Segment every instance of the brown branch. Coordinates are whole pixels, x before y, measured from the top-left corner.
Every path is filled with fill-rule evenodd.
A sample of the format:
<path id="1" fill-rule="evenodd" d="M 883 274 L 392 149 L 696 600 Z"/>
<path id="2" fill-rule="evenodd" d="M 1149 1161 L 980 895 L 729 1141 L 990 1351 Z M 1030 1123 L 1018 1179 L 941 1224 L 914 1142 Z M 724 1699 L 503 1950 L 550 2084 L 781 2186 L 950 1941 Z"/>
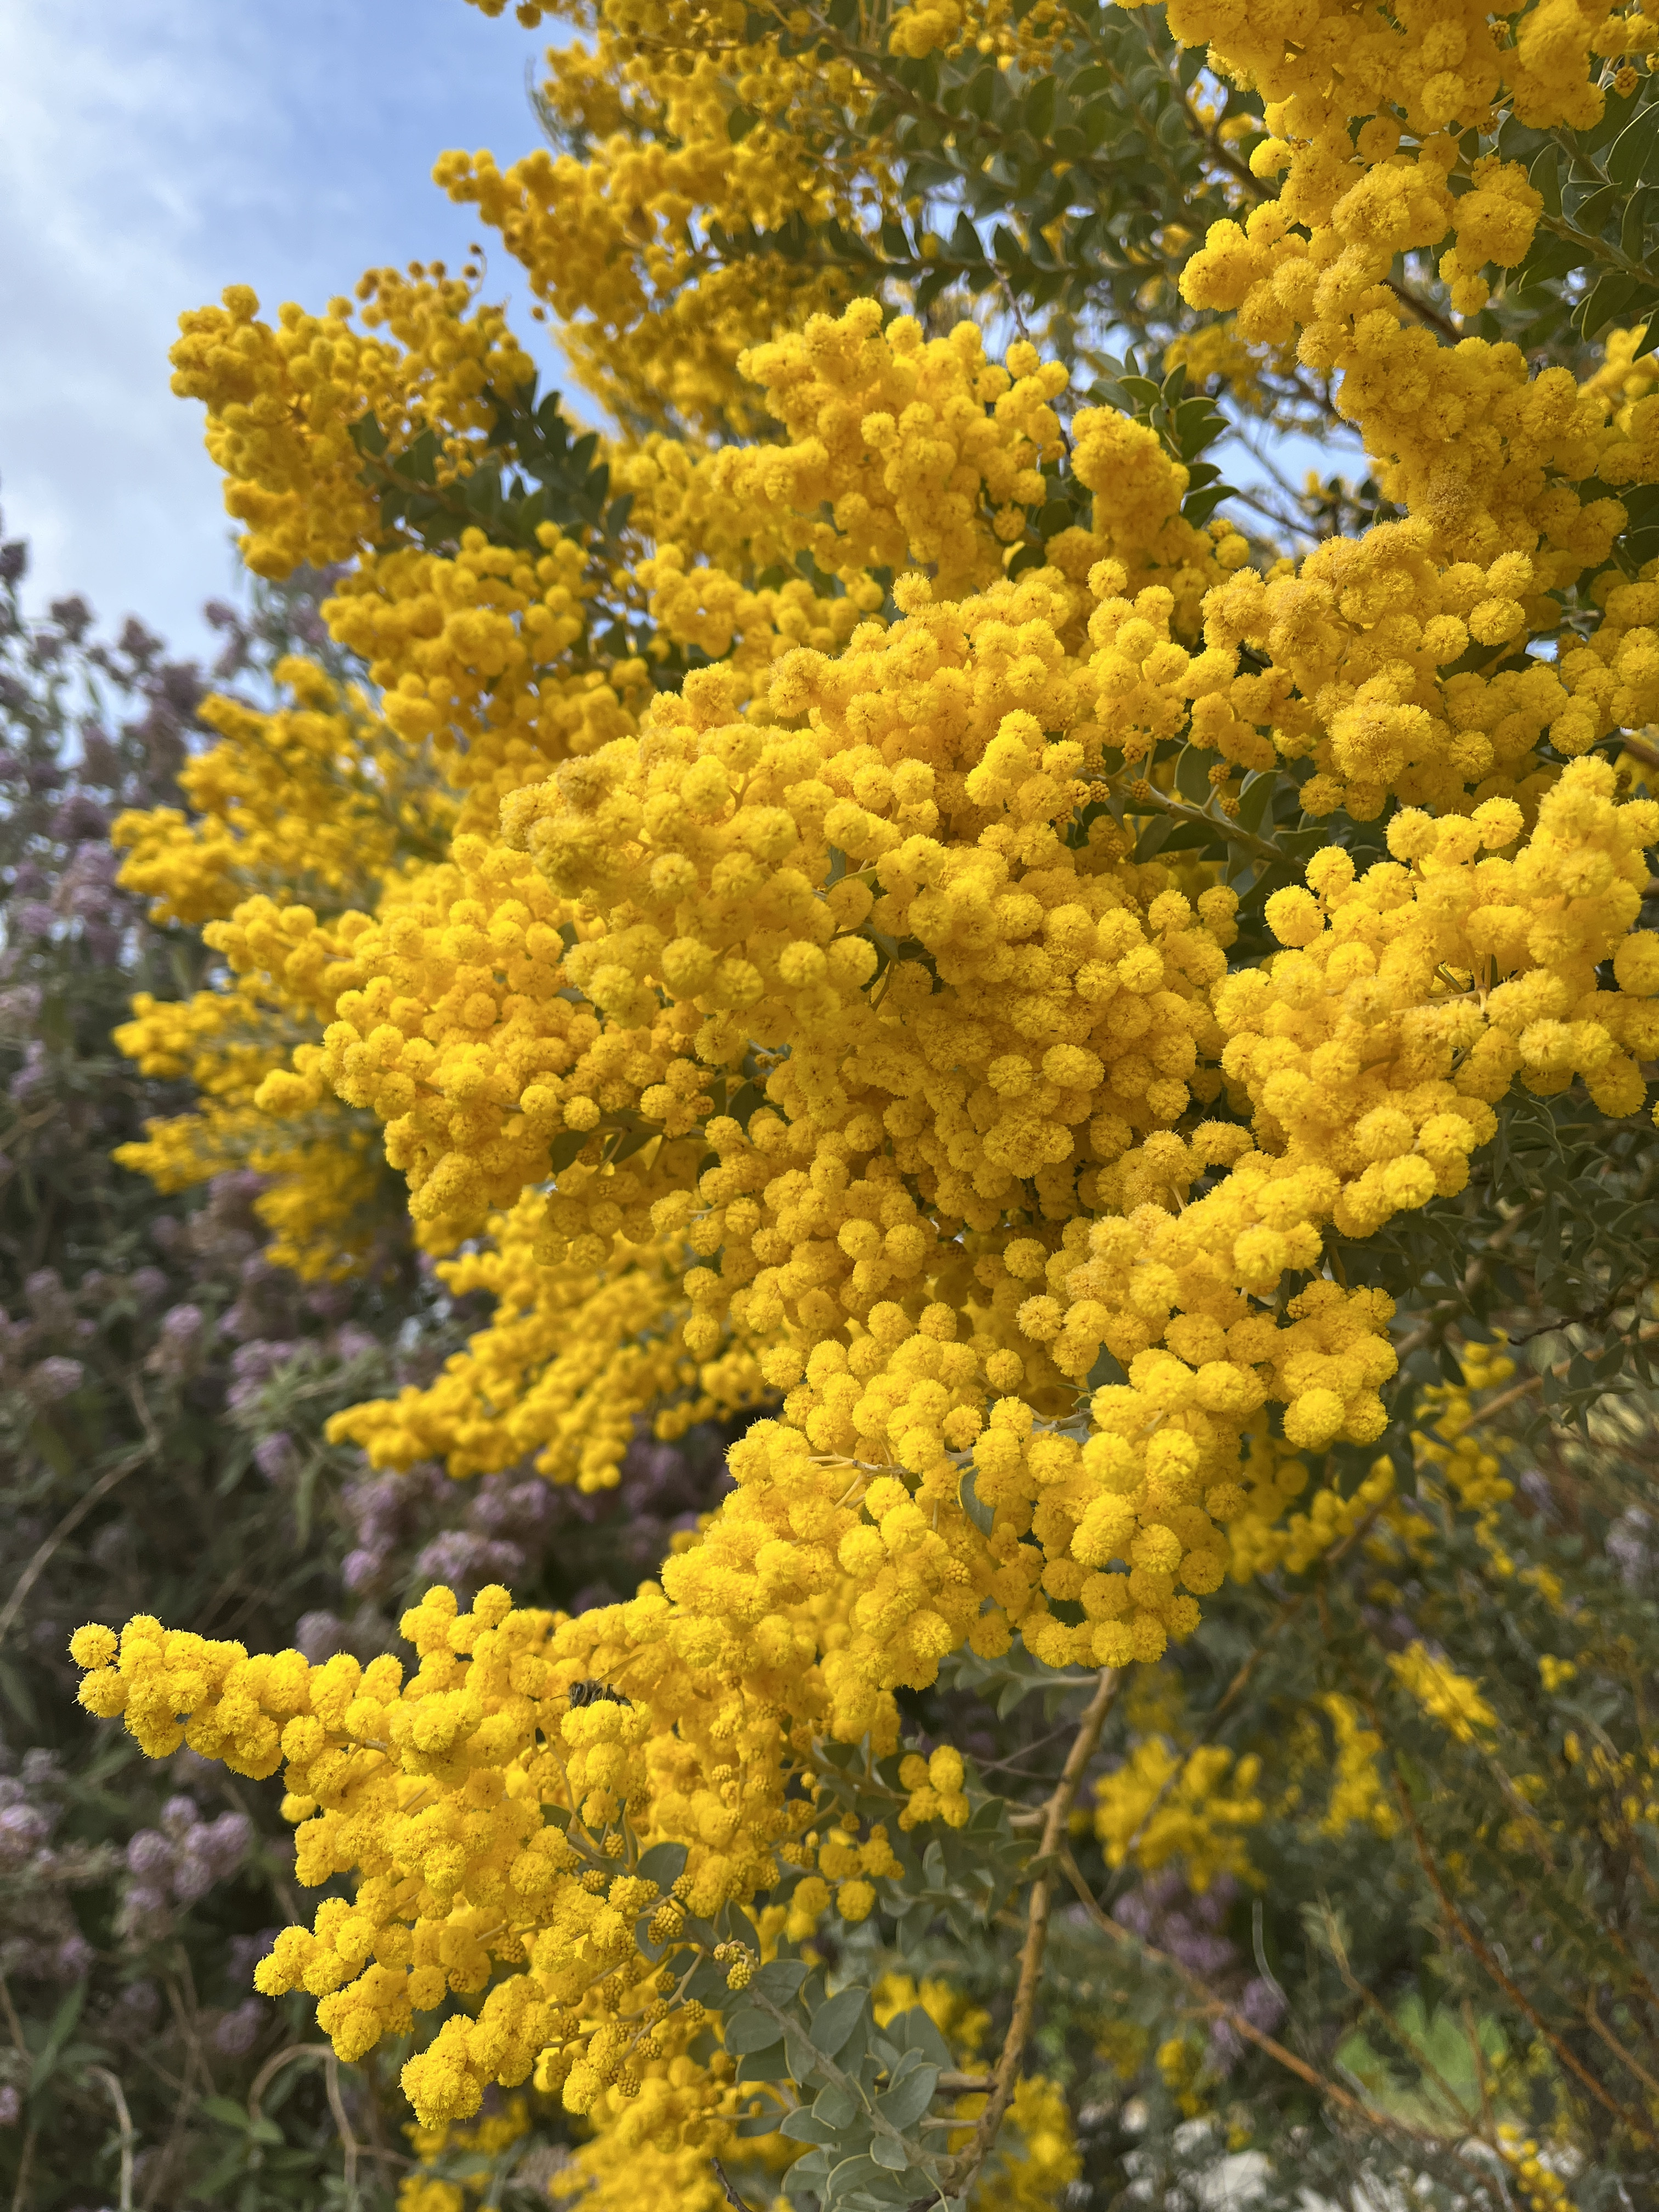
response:
<path id="1" fill-rule="evenodd" d="M 1659 2100 L 1659 2081 L 1628 2050 L 1601 2019 L 1597 2009 L 1594 1992 L 1586 1997 L 1585 2017 L 1591 2028 L 1626 2068 L 1637 2076 L 1656 2098 Z"/>
<path id="2" fill-rule="evenodd" d="M 1031 1890 L 1012 2019 L 984 2108 L 975 2123 L 972 2138 L 952 2165 L 948 2194 L 964 2197 L 992 2148 L 1015 2090 L 1022 2058 L 1033 2027 L 1049 1923 L 1055 1865 L 1064 1850 L 1070 1813 L 1085 1771 L 1093 1756 L 1121 1678 L 1117 1668 L 1103 1668 L 1094 1694 L 1083 1713 L 1060 1780 L 1048 1802 L 1036 1861 L 1040 1869 Z"/>
<path id="3" fill-rule="evenodd" d="M 1426 2079 L 1431 2081 L 1452 2114 L 1472 2136 L 1480 2136 L 1483 2130 L 1431 2058 L 1369 1988 L 1361 1984 L 1353 1974 L 1334 1912 L 1322 1899 L 1325 1938 L 1345 1987 L 1382 2021 L 1384 2031 L 1407 2052 Z M 1489 2136 L 1492 2118 L 1488 2111 L 1485 2124 Z"/>
<path id="4" fill-rule="evenodd" d="M 1410 1793 L 1396 1772 L 1394 1786 L 1423 1869 L 1440 1904 L 1447 1921 L 1468 1951 L 1492 1980 L 1544 2039 L 1559 2060 L 1615 2119 L 1642 2142 L 1659 2150 L 1659 2139 L 1647 2124 L 1619 2103 L 1541 2016 L 1475 1931 L 1451 1898 L 1424 1836 Z"/>
<path id="5" fill-rule="evenodd" d="M 1384 278 L 1387 288 L 1405 308 L 1453 345 L 1462 343 L 1462 334 L 1450 320 L 1431 304 L 1406 287 L 1389 278 Z"/>
<path id="6" fill-rule="evenodd" d="M 1184 1984 L 1203 2015 L 1224 2022 L 1335 2107 L 1379 2131 L 1433 2147 L 1453 2156 L 1489 2190 L 1496 2179 L 1487 2166 L 1468 2157 L 1458 2146 L 1385 2112 L 1330 2080 L 1212 1990 L 1192 1969 L 1114 1921 L 1094 1898 L 1068 1850 L 1062 1850 L 1061 1863 L 1071 1885 L 1093 1923 L 1115 1942 L 1134 1950 L 1145 1960 L 1168 1971 Z"/>
<path id="7" fill-rule="evenodd" d="M 1571 1356 L 1554 1364 L 1548 1370 L 1540 1371 L 1501 1393 L 1495 1398 L 1486 1401 L 1475 1408 L 1475 1419 L 1485 1421 L 1543 1387 L 1546 1371 L 1552 1376 L 1565 1376 L 1571 1367 Z M 1644 1346 L 1659 1342 L 1659 1324 L 1638 1332 L 1634 1340 Z"/>
<path id="8" fill-rule="evenodd" d="M 9 2028 L 15 2048 L 26 2060 L 31 2057 L 26 2037 L 3 1972 L 0 1972 L 0 2005 L 3 2009 Z"/>
<path id="9" fill-rule="evenodd" d="M 713 2172 L 729 2206 L 733 2207 L 733 2212 L 750 2212 L 750 2208 L 732 2181 L 720 2159 L 713 2158 L 710 2162 Z"/>

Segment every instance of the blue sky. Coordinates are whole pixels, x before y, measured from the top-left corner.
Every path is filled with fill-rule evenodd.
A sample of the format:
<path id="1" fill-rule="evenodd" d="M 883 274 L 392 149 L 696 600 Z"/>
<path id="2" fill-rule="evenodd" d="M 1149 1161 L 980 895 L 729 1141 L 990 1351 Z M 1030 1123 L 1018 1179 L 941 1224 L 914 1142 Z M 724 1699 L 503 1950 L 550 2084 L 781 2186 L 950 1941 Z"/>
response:
<path id="1" fill-rule="evenodd" d="M 86 593 L 106 623 L 134 611 L 184 650 L 206 650 L 199 602 L 231 590 L 235 568 L 216 473 L 201 447 L 201 409 L 170 394 L 167 353 L 179 310 L 216 299 L 227 283 L 252 283 L 268 313 L 289 298 L 318 307 L 371 265 L 441 258 L 459 266 L 476 226 L 430 185 L 430 164 L 444 147 L 490 148 L 503 164 L 536 142 L 524 73 L 547 40 L 455 0 L 55 0 L 48 8 L 11 0 L 0 9 L 0 495 L 6 534 L 31 538 L 30 607 L 71 588 Z M 494 255 L 492 295 L 519 272 Z M 514 319 L 526 343 L 538 328 L 522 313 Z"/>
<path id="2" fill-rule="evenodd" d="M 504 164 L 537 142 L 524 80 L 548 37 L 449 0 L 0 0 L 0 506 L 7 534 L 31 539 L 30 607 L 72 589 L 87 594 L 106 624 L 135 612 L 187 653 L 212 649 L 200 602 L 234 592 L 239 575 L 216 474 L 201 447 L 201 410 L 171 396 L 167 356 L 180 310 L 216 299 L 228 283 L 252 283 L 269 314 L 289 298 L 318 307 L 372 265 L 441 258 L 459 267 L 477 225 L 431 185 L 430 165 L 445 147 L 489 148 Z M 540 327 L 521 312 L 514 319 L 523 343 L 544 348 L 552 380 L 565 381 Z M 516 267 L 497 252 L 487 290 L 513 299 Z M 1285 450 L 1297 470 L 1339 458 L 1296 440 Z M 1235 446 L 1225 457 L 1237 483 L 1261 474 Z"/>

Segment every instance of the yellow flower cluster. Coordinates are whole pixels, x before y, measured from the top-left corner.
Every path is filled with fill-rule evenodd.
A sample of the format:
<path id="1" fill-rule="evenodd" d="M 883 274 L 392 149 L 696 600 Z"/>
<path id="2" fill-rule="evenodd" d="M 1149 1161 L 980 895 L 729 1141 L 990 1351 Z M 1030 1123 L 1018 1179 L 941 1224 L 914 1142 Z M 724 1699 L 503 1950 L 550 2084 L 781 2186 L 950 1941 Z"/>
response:
<path id="1" fill-rule="evenodd" d="M 1659 25 L 1640 9 L 1624 15 L 1569 0 L 1540 0 L 1511 27 L 1471 6 L 1444 15 L 1384 9 L 1361 28 L 1334 0 L 1291 9 L 1284 0 L 1172 0 L 1168 21 L 1180 42 L 1209 49 L 1219 70 L 1262 92 L 1267 131 L 1250 165 L 1265 186 L 1283 177 L 1243 221 L 1218 221 L 1181 275 L 1188 305 L 1233 314 L 1239 336 L 1255 346 L 1295 349 L 1304 367 L 1340 377 L 1339 408 L 1360 429 L 1385 495 L 1430 526 L 1437 556 L 1483 568 L 1504 555 L 1536 562 L 1544 591 L 1604 558 L 1624 511 L 1606 499 L 1583 504 L 1573 483 L 1652 482 L 1659 461 L 1659 426 L 1637 400 L 1629 422 L 1609 422 L 1609 394 L 1578 388 L 1561 367 L 1531 374 L 1519 347 L 1471 337 L 1449 347 L 1410 312 L 1389 279 L 1399 257 L 1443 248 L 1437 266 L 1460 314 L 1476 313 L 1491 296 L 1486 270 L 1514 270 L 1530 247 L 1543 202 L 1520 164 L 1493 155 L 1463 162 L 1459 137 L 1471 128 L 1494 132 L 1506 112 L 1532 128 L 1594 125 L 1604 106 L 1598 57 L 1649 52 L 1659 44 Z"/>
<path id="2" fill-rule="evenodd" d="M 349 1269 L 369 1240 L 384 1171 L 364 1117 L 347 1114 L 332 1097 L 293 1125 L 277 1121 L 255 1104 L 265 1078 L 281 1072 L 293 1028 L 294 1002 L 249 976 L 228 991 L 205 990 L 182 1002 L 158 1001 L 148 992 L 135 995 L 132 1020 L 118 1027 L 114 1041 L 146 1076 L 191 1082 L 200 1103 L 183 1115 L 147 1121 L 144 1138 L 118 1147 L 114 1158 L 167 1193 L 193 1188 L 228 1168 L 250 1167 L 269 1180 L 255 1200 L 255 1210 L 274 1234 L 270 1256 L 307 1279 Z"/>
<path id="3" fill-rule="evenodd" d="M 485 1589 L 467 1613 L 440 1587 L 403 1619 L 420 1664 L 410 1680 L 389 1656 L 364 1667 L 346 1656 L 314 1667 L 293 1650 L 267 1658 L 136 1617 L 122 1632 L 88 1626 L 72 1639 L 88 1710 L 124 1723 L 149 1756 L 164 1756 L 181 1743 L 257 1778 L 285 1764 L 285 1813 L 298 1823 L 296 1874 L 312 1887 L 353 1872 L 354 1896 L 325 1898 L 311 1929 L 285 1929 L 255 1977 L 266 1995 L 301 1987 L 319 2000 L 318 2020 L 342 2057 L 352 2061 L 452 1995 L 483 1997 L 473 2011 L 453 2014 L 404 2070 L 404 2086 L 423 2127 L 471 2116 L 488 2081 L 559 2089 L 572 2112 L 588 2112 L 615 2087 L 633 2106 L 636 2136 L 696 2145 L 727 2102 L 731 2064 L 697 2065 L 684 2054 L 698 2015 L 662 2003 L 655 1967 L 638 1954 L 635 1926 L 653 1914 L 659 1939 L 776 1879 L 774 1846 L 811 1820 L 810 1799 L 783 1804 L 776 1704 L 743 1698 L 712 1709 L 670 1640 L 631 1650 L 630 1702 L 571 1697 L 605 1656 L 605 1618 L 514 1611 L 505 1590 Z M 638 1873 L 637 1839 L 683 1839 L 690 1856 L 670 1897 Z M 612 1666 L 617 1634 L 667 1629 L 669 1607 L 648 1590 L 610 1617 Z"/>
<path id="4" fill-rule="evenodd" d="M 409 548 L 364 555 L 324 608 L 334 636 L 365 662 L 386 721 L 414 753 L 428 745 L 447 781 L 465 794 L 459 826 L 492 830 L 500 799 L 520 784 L 545 775 L 549 763 L 587 752 L 630 730 L 647 680 L 643 665 L 632 657 L 577 667 L 575 648 L 584 641 L 587 605 L 599 587 L 581 545 L 545 522 L 537 529 L 538 551 L 493 545 L 477 526 L 463 527 L 453 557 Z"/>
<path id="5" fill-rule="evenodd" d="M 1379 1732 L 1363 1724 L 1358 1708 L 1341 1692 L 1329 1692 L 1319 1700 L 1331 1723 L 1334 1740 L 1331 1792 L 1321 1832 L 1336 1838 L 1355 1826 L 1367 1826 L 1384 1838 L 1396 1832 L 1399 1817 L 1386 1794 L 1378 1764 L 1385 1746 Z"/>
<path id="6" fill-rule="evenodd" d="M 412 848 L 438 844 L 453 816 L 453 803 L 414 751 L 399 744 L 360 692 L 343 692 L 315 662 L 291 654 L 276 662 L 272 678 L 295 702 L 267 713 L 217 694 L 204 701 L 198 715 L 222 742 L 185 761 L 177 781 L 190 812 L 167 808 L 122 813 L 112 828 L 112 842 L 126 854 L 120 878 L 124 887 L 149 898 L 153 920 L 196 924 L 231 915 L 240 901 L 253 894 L 331 905 L 367 891 Z"/>
<path id="7" fill-rule="evenodd" d="M 1389 1669 L 1419 1705 L 1459 1743 L 1471 1744 L 1497 1725 L 1497 1716 L 1481 1694 L 1478 1684 L 1433 1655 L 1421 1641 L 1413 1641 L 1404 1652 L 1389 1656 Z"/>
<path id="8" fill-rule="evenodd" d="M 226 696 L 209 697 L 199 714 L 220 742 L 186 761 L 178 781 L 190 808 L 125 812 L 113 825 L 124 887 L 149 897 L 154 919 L 205 925 L 203 938 L 229 973 L 184 1002 L 139 994 L 115 1042 L 146 1075 L 192 1085 L 198 1102 L 188 1114 L 148 1123 L 144 1140 L 122 1147 L 118 1158 L 169 1192 L 195 1186 L 230 1166 L 251 1166 L 269 1180 L 256 1208 L 277 1237 L 272 1257 L 308 1276 L 349 1267 L 366 1249 L 386 1178 L 368 1119 L 314 1085 L 303 1092 L 303 1110 L 274 1115 L 260 1086 L 314 1050 L 340 993 L 355 981 L 349 901 L 374 896 L 413 853 L 441 851 L 454 817 L 453 799 L 431 773 L 422 748 L 406 749 L 358 691 L 343 691 L 315 662 L 289 655 L 273 672 L 294 703 L 263 712 Z"/>
<path id="9" fill-rule="evenodd" d="M 1274 1535 L 1300 1476 L 1259 1433 L 1274 1401 L 1295 1451 L 1381 1434 L 1389 1300 L 1319 1279 L 1272 1310 L 1285 1275 L 1317 1267 L 1327 1224 L 1354 1238 L 1462 1183 L 1513 1078 L 1547 1095 L 1580 1075 L 1609 1113 L 1639 1104 L 1659 965 L 1652 939 L 1632 936 L 1656 810 L 1617 799 L 1613 769 L 1590 758 L 1466 811 L 1474 760 L 1389 823 L 1390 859 L 1361 872 L 1335 848 L 1267 904 L 1281 955 L 1229 976 L 1234 895 L 1132 860 L 1110 815 L 1084 816 L 1110 748 L 1143 758 L 1188 712 L 1209 734 L 1295 707 L 1279 682 L 1237 672 L 1237 647 L 1260 635 L 1336 732 L 1435 724 L 1426 710 L 1362 696 L 1433 566 L 1415 522 L 1311 558 L 1301 580 L 1268 585 L 1178 517 L 1184 477 L 1146 431 L 1103 409 L 1078 417 L 1073 465 L 1097 495 L 1098 532 L 1013 581 L 997 576 L 995 501 L 1025 500 L 1053 434 L 1053 381 L 1029 346 L 993 374 L 974 336 L 945 343 L 857 309 L 756 358 L 793 443 L 717 456 L 708 475 L 727 504 L 846 573 L 901 550 L 982 586 L 957 600 L 913 574 L 896 585 L 897 621 L 863 620 L 835 651 L 775 643 L 762 699 L 738 667 L 703 670 L 542 781 L 507 780 L 501 844 L 475 835 L 334 931 L 351 956 L 325 1036 L 258 1093 L 273 1115 L 313 1110 L 331 1091 L 380 1118 L 426 1235 L 441 1247 L 511 1210 L 510 1251 L 460 1264 L 507 1297 L 507 1316 L 429 1392 L 342 1424 L 396 1465 L 436 1444 L 459 1469 L 540 1447 L 548 1469 L 598 1482 L 647 1389 L 721 1407 L 782 1390 L 784 1420 L 757 1425 L 732 1457 L 739 1490 L 664 1579 L 699 1662 L 742 1674 L 817 1658 L 836 1735 L 890 1728 L 890 1690 L 928 1682 L 950 1650 L 1002 1650 L 1014 1629 L 1049 1664 L 1155 1659 L 1228 1571 L 1310 1562 L 1386 1496 L 1388 1474 Z M 1092 1392 L 1092 1433 L 1073 1428 L 1070 1409 L 1104 1352 L 1126 1376 Z M 537 1230 L 533 1190 L 555 1139 L 574 1144 Z M 621 1393 L 588 1449 L 575 1440 L 598 1376 Z M 518 576 L 497 635 L 506 656 L 537 605 Z M 525 1251 L 590 1279 L 527 1289 Z M 918 477 L 890 457 L 924 455 L 941 414 L 951 436 Z M 1222 1092 L 1253 1124 L 1186 1118 Z M 1410 775 L 1394 756 L 1370 768 L 1379 795 Z M 270 966 L 244 925 L 228 956 Z"/>
<path id="10" fill-rule="evenodd" d="M 972 2199 L 975 2212 L 1053 2212 L 1083 2172 L 1084 2159 L 1075 2139 L 1066 2093 L 1058 2083 L 1039 2074 L 1029 2074 L 1018 2081 L 1007 2119 L 1017 2140 L 1005 2147 L 995 2168 Z"/>
<path id="11" fill-rule="evenodd" d="M 1567 2184 L 1546 2160 L 1537 2138 L 1525 2135 L 1520 2127 L 1510 2122 L 1499 2122 L 1497 2131 L 1499 2153 L 1522 2199 L 1534 2212 L 1561 2212 L 1570 2201 Z"/>
<path id="12" fill-rule="evenodd" d="M 605 0 L 590 9 L 520 8 L 522 21 L 568 12 L 581 35 L 549 47 L 540 100 L 562 152 L 539 150 L 502 171 L 489 154 L 446 153 L 434 173 L 450 195 L 495 231 L 559 325 L 562 345 L 584 381 L 619 421 L 751 433 L 760 418 L 738 366 L 744 349 L 847 302 L 854 280 L 833 263 L 721 252 L 719 238 L 833 220 L 861 230 L 902 214 L 896 169 L 884 137 L 863 127 L 880 82 L 850 53 L 817 45 L 785 54 L 779 33 L 805 31 L 809 19 L 784 7 L 752 9 L 738 0 Z M 894 12 L 890 51 L 920 58 L 939 47 L 971 44 L 994 64 L 1040 69 L 1067 32 L 1066 11 L 1048 0 L 1017 9 L 1006 0 L 915 0 Z"/>
<path id="13" fill-rule="evenodd" d="M 1261 1760 L 1253 1753 L 1238 1759 L 1221 1747 L 1202 1746 L 1183 1757 L 1161 1737 L 1152 1737 L 1136 1745 L 1123 1765 L 1097 1784 L 1094 1826 L 1109 1866 L 1115 1869 L 1130 1862 L 1148 1870 L 1175 1863 L 1192 1890 L 1202 1893 L 1223 1873 L 1251 1884 L 1261 1881 L 1249 1860 L 1244 1832 L 1263 1820 L 1267 1808 L 1257 1790 Z"/>
<path id="14" fill-rule="evenodd" d="M 322 317 L 285 307 L 275 330 L 258 319 L 258 296 L 246 285 L 228 288 L 222 304 L 186 313 L 173 354 L 174 392 L 208 404 L 208 450 L 226 477 L 226 509 L 249 527 L 240 542 L 244 558 L 255 574 L 280 578 L 304 562 L 319 568 L 355 555 L 361 540 L 377 535 L 379 514 L 350 433 L 354 422 L 372 412 L 386 432 L 395 455 L 428 427 L 440 434 L 458 466 L 494 420 L 488 387 L 509 389 L 528 379 L 532 368 L 496 307 L 474 307 L 471 285 L 434 264 L 428 270 L 372 271 L 358 289 L 367 304 L 359 331 L 349 301 L 336 298 Z"/>
<path id="15" fill-rule="evenodd" d="M 482 2117 L 469 2126 L 446 2124 L 427 2129 L 414 2122 L 404 2130 L 422 2166 L 404 2176 L 398 2186 L 396 2212 L 466 2212 L 467 2203 L 483 2198 L 490 2187 L 490 2167 L 529 2132 L 529 2104 L 522 2096 L 512 2098 L 500 2112 Z M 481 2177 L 477 2187 L 437 2177 L 426 2169 L 425 2162 L 446 2154 L 471 2154 Z"/>
<path id="16" fill-rule="evenodd" d="M 672 1439 L 696 1422 L 763 1402 L 768 1390 L 751 1346 L 734 1341 L 697 1360 L 684 1343 L 684 1255 L 648 1237 L 635 1244 L 623 1236 L 596 1266 L 542 1259 L 544 1202 L 532 1195 L 490 1223 L 484 1243 L 438 1266 L 438 1275 L 456 1298 L 484 1291 L 495 1300 L 493 1318 L 425 1389 L 406 1386 L 395 1399 L 369 1401 L 331 1419 L 328 1440 L 361 1443 L 373 1466 L 406 1468 L 420 1460 L 439 1458 L 455 1478 L 502 1470 L 529 1458 L 545 1479 L 589 1491 L 612 1486 L 639 1419 L 652 1419 L 657 1436 Z M 621 1169 L 599 1186 L 622 1192 L 631 1179 Z"/>

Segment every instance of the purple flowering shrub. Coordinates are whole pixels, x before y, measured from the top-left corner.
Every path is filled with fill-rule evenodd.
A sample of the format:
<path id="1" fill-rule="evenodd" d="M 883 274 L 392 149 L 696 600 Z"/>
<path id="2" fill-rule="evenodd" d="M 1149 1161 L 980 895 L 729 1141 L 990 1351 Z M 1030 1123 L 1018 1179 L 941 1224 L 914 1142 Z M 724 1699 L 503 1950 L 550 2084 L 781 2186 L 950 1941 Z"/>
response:
<path id="1" fill-rule="evenodd" d="M 470 1590 L 495 1579 L 564 1606 L 631 1592 L 723 1480 L 718 1437 L 634 1447 L 619 1491 L 584 1499 L 525 1473 L 458 1485 L 432 1468 L 378 1475 L 322 1436 L 336 1408 L 430 1376 L 483 1316 L 451 1304 L 394 1218 L 355 1279 L 306 1285 L 270 1259 L 257 1173 L 229 1170 L 202 1190 L 165 1199 L 110 1155 L 185 1096 L 135 1072 L 110 1041 L 137 989 L 172 998 L 199 983 L 204 955 L 191 933 L 156 926 L 118 883 L 107 831 L 121 810 L 170 802 L 205 683 L 135 623 L 101 643 L 84 604 L 65 599 L 33 623 L 20 612 L 22 548 L 0 551 L 0 2200 L 41 2212 L 87 2212 L 118 2200 L 122 2129 L 107 2080 L 119 2083 L 132 2129 L 135 2207 L 308 2207 L 331 2201 L 341 2157 L 327 2084 L 315 2065 L 271 2065 L 313 2036 L 303 2002 L 254 1996 L 251 1972 L 277 1929 L 315 1905 L 296 1891 L 278 1787 L 240 1783 L 185 1750 L 156 1768 L 117 1729 L 88 1729 L 64 1649 L 76 1626 L 140 1613 L 268 1650 L 297 1640 L 311 1654 L 391 1648 L 403 1607 L 433 1579 Z M 295 641 L 322 647 L 313 594 L 264 594 L 249 617 L 210 608 L 226 647 L 213 677 L 259 695 L 272 662 Z M 405 2151 L 380 2109 L 385 2079 L 362 2068 L 343 2084 L 361 2136 L 376 2148 L 360 2188 L 362 2206 L 387 2203 Z"/>

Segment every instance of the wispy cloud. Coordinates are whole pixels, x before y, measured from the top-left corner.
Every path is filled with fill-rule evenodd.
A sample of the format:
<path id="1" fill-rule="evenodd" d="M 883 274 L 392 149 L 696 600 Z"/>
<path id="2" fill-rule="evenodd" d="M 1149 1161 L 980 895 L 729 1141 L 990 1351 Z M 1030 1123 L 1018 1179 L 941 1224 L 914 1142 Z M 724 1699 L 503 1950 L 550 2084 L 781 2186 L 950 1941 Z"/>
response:
<path id="1" fill-rule="evenodd" d="M 185 648 L 201 649 L 200 599 L 228 590 L 234 568 L 216 474 L 200 447 L 200 410 L 170 395 L 167 357 L 179 310 L 217 297 L 227 283 L 252 283 L 270 310 L 290 297 L 314 306 L 352 285 L 364 267 L 419 258 L 464 258 L 471 222 L 429 184 L 431 161 L 447 145 L 490 146 L 504 162 L 533 142 L 523 72 L 541 41 L 453 0 L 59 0 L 52 8 L 0 9 L 0 495 L 8 533 L 33 540 L 31 602 L 79 589 L 111 620 L 135 611 Z"/>

